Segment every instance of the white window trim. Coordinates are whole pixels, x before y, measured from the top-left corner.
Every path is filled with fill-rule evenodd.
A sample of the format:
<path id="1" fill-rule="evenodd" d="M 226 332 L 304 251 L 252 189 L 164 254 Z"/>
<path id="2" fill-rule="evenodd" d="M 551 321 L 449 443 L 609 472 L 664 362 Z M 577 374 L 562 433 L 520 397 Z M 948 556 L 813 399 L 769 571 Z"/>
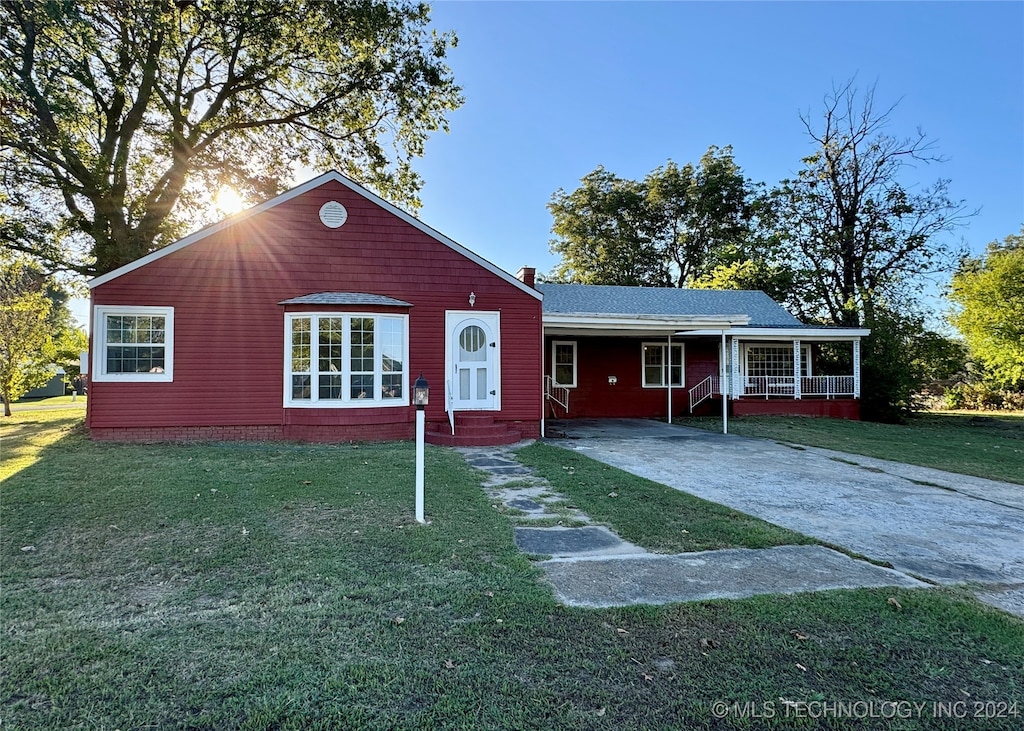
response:
<path id="1" fill-rule="evenodd" d="M 746 342 L 741 344 L 742 352 L 742 356 L 740 360 L 741 370 L 741 377 L 746 378 L 749 373 L 748 364 L 749 348 L 772 348 L 778 350 L 787 350 L 790 364 L 792 363 L 793 349 L 792 343 L 784 343 L 780 344 L 765 342 Z M 801 344 L 801 369 L 806 363 L 807 375 L 801 377 L 809 377 L 813 376 L 812 361 L 810 357 L 810 344 Z"/>
<path id="2" fill-rule="evenodd" d="M 577 341 L 559 340 L 552 341 L 551 360 L 551 378 L 555 386 L 569 388 L 576 388 L 578 383 L 578 358 Z M 572 347 L 572 378 L 571 383 L 564 383 L 557 381 L 556 377 L 558 364 L 556 360 L 556 355 L 558 346 L 567 346 Z"/>
<path id="3" fill-rule="evenodd" d="M 93 307 L 92 360 L 92 372 L 89 380 L 96 382 L 140 382 L 157 383 L 173 381 L 174 346 L 174 307 L 135 306 L 98 305 Z M 110 373 L 106 371 L 107 322 L 106 318 L 111 315 L 143 316 L 150 317 L 165 317 L 164 370 L 160 373 Z"/>
<path id="4" fill-rule="evenodd" d="M 284 321 L 284 376 L 283 405 L 287 408 L 337 409 L 409 407 L 410 403 L 409 334 L 409 318 L 407 314 L 375 312 L 337 311 L 298 311 L 286 313 Z M 374 334 L 378 333 L 377 320 L 384 317 L 402 320 L 404 365 L 403 374 L 403 397 L 394 399 L 382 399 L 375 388 L 375 398 L 351 399 L 353 398 L 319 400 L 318 387 L 318 371 L 314 368 L 317 358 L 316 328 L 311 325 L 310 399 L 297 400 L 292 398 L 292 322 L 297 318 L 346 317 L 346 325 L 343 332 L 343 362 L 348 362 L 351 341 L 350 318 L 371 318 L 375 319 Z M 383 351 L 375 342 L 374 359 L 375 376 L 383 373 L 382 363 Z M 343 369 L 340 374 L 347 377 L 352 373 L 349 369 Z"/>
<path id="5" fill-rule="evenodd" d="M 658 347 L 664 349 L 668 347 L 668 343 L 661 341 L 643 341 L 641 347 L 640 359 L 641 361 L 641 384 L 644 389 L 665 389 L 669 388 L 669 383 L 655 384 L 648 384 L 646 381 L 646 362 L 644 356 L 645 348 L 650 347 Z M 680 384 L 671 384 L 671 388 L 675 389 L 684 388 L 686 381 L 685 356 L 685 344 L 680 342 L 672 342 L 671 347 L 680 349 L 680 359 L 679 363 L 672 362 L 671 367 L 680 366 Z M 663 374 L 669 368 L 667 361 L 663 364 Z M 669 371 L 667 381 L 671 381 L 671 372 Z"/>

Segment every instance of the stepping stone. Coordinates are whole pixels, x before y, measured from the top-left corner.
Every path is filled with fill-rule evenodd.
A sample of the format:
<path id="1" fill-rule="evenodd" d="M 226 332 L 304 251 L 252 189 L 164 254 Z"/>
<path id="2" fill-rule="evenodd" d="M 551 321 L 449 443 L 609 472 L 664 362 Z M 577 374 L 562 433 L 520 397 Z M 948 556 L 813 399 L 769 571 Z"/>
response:
<path id="1" fill-rule="evenodd" d="M 514 539 L 517 546 L 525 553 L 548 555 L 559 557 L 640 554 L 646 553 L 643 549 L 625 541 L 606 528 L 597 526 L 574 528 L 559 527 L 551 528 L 515 527 L 514 532 Z"/>
<path id="2" fill-rule="evenodd" d="M 671 555 L 626 556 L 603 558 L 561 558 L 540 562 L 560 601 L 569 606 L 605 607 L 721 599 L 734 599 L 764 594 L 782 594 L 859 587 L 895 587 L 922 588 L 928 585 L 899 572 L 854 559 L 822 546 L 783 546 L 769 549 L 732 549 Z"/>
<path id="3" fill-rule="evenodd" d="M 529 512 L 546 510 L 544 506 L 532 500 L 522 498 L 510 500 L 506 503 L 509 507 Z"/>

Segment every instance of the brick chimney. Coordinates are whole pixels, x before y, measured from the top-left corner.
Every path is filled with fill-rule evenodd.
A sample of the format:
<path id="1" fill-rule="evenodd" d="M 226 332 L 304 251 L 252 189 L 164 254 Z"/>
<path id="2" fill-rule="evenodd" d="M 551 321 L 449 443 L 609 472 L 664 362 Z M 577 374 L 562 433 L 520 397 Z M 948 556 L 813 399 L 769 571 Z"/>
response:
<path id="1" fill-rule="evenodd" d="M 515 277 L 531 288 L 535 288 L 535 284 L 536 268 L 524 266 L 519 269 Z"/>

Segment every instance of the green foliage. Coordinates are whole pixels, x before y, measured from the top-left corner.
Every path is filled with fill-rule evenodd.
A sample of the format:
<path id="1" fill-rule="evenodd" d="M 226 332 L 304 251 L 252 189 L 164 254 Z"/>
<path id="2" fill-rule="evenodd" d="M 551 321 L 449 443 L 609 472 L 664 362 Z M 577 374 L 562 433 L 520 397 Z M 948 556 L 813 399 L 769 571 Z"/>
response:
<path id="1" fill-rule="evenodd" d="M 918 398 L 926 386 L 936 381 L 952 379 L 966 368 L 966 353 L 962 344 L 925 328 L 923 318 L 916 314 L 896 311 L 878 303 L 874 308 L 872 320 L 864 324 L 871 329 L 871 335 L 862 342 L 862 416 L 866 419 L 897 424 L 919 407 Z"/>
<path id="2" fill-rule="evenodd" d="M 702 289 L 735 290 L 756 290 L 763 291 L 778 302 L 785 302 L 791 298 L 795 283 L 795 274 L 791 269 L 772 263 L 762 258 L 747 258 L 717 265 L 708 273 L 690 284 L 691 288 Z"/>
<path id="3" fill-rule="evenodd" d="M 945 395 L 946 408 L 960 410 L 991 411 L 995 410 L 1024 411 L 1024 392 L 1001 390 L 983 380 L 958 384 L 946 390 Z"/>
<path id="4" fill-rule="evenodd" d="M 565 282 L 643 286 L 687 286 L 711 272 L 716 266 L 743 259 L 750 232 L 752 190 L 734 161 L 731 148 L 710 147 L 697 166 L 688 163 L 682 167 L 671 161 L 648 174 L 642 181 L 623 179 L 599 167 L 581 179 L 581 186 L 571 193 L 557 190 L 548 206 L 553 217 L 551 250 L 562 259 L 549 278 Z"/>
<path id="5" fill-rule="evenodd" d="M 554 194 L 548 207 L 554 218 L 552 229 L 557 238 L 551 242 L 551 250 L 563 258 L 550 277 L 560 281 L 590 284 L 607 284 L 641 286 L 667 286 L 668 278 L 663 254 L 645 232 L 645 192 L 641 184 L 621 178 L 599 167 L 581 179 L 582 185 L 570 194 L 560 190 Z"/>
<path id="6" fill-rule="evenodd" d="M 982 257 L 964 259 L 951 282 L 949 297 L 959 308 L 949 319 L 966 339 L 972 355 L 984 368 L 986 377 L 998 388 L 1013 391 L 1024 391 L 1024 228 L 1021 234 L 1008 236 L 1001 242 L 990 243 Z"/>
<path id="7" fill-rule="evenodd" d="M 0 264 L 0 396 L 3 400 L 5 416 L 10 416 L 10 402 L 16 400 L 28 391 L 46 383 L 53 375 L 50 367 L 56 354 L 53 338 L 51 315 L 53 304 L 44 289 L 41 279 L 23 260 Z"/>
<path id="8" fill-rule="evenodd" d="M 431 32 L 427 5 L 408 1 L 360 0 L 224 0 L 217 2 L 40 2 L 12 0 L 0 4 L 0 97 L 6 101 L 0 125 L 5 193 L 1 215 L 24 223 L 23 230 L 6 232 L 4 245 L 39 257 L 48 267 L 92 275 L 105 273 L 171 241 L 202 218 L 215 191 L 228 184 L 249 198 L 271 196 L 288 185 L 292 167 L 299 164 L 332 167 L 378 190 L 383 196 L 415 208 L 420 180 L 411 167 L 430 132 L 446 128 L 445 114 L 463 101 L 444 60 L 455 35 Z"/>

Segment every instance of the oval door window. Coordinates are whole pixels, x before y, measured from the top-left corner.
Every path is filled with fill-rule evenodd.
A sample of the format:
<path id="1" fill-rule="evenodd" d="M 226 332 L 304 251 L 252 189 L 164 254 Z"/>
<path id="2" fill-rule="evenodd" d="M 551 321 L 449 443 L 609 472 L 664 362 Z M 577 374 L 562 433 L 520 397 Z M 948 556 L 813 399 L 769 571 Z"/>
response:
<path id="1" fill-rule="evenodd" d="M 465 361 L 482 361 L 486 360 L 487 353 L 486 348 L 486 336 L 484 330 L 480 327 L 476 325 L 471 325 L 463 329 L 459 336 L 460 350 L 460 360 Z"/>

